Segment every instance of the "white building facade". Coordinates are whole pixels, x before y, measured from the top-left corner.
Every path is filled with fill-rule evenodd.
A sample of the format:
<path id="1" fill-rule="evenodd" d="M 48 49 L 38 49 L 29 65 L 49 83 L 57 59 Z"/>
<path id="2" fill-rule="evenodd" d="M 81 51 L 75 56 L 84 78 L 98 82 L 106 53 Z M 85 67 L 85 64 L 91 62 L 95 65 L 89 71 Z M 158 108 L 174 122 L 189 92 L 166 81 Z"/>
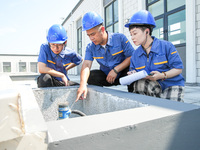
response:
<path id="1" fill-rule="evenodd" d="M 184 65 L 183 76 L 185 77 L 186 83 L 196 84 L 200 84 L 200 0 L 137 0 L 80 0 L 71 12 L 62 23 L 66 30 L 68 35 L 68 41 L 67 46 L 74 49 L 85 58 L 85 49 L 87 45 L 90 41 L 85 31 L 82 32 L 82 18 L 85 13 L 89 11 L 94 11 L 100 14 L 104 20 L 104 25 L 107 31 L 113 32 L 117 32 L 125 34 L 130 41 L 135 49 L 136 49 L 130 38 L 129 30 L 123 26 L 130 18 L 134 13 L 141 9 L 145 9 L 151 12 L 155 19 L 157 27 L 153 30 L 153 36 L 156 36 L 157 38 L 167 40 L 173 43 L 177 49 L 182 59 Z M 69 71 L 69 74 L 79 74 L 80 72 L 81 65 Z M 95 60 L 93 63 L 92 69 L 99 67 Z"/>
<path id="2" fill-rule="evenodd" d="M 30 55 L 12 54 L 0 54 L 0 73 L 6 74 L 10 76 L 28 75 L 37 75 L 39 74 L 38 71 L 37 63 L 38 55 Z"/>

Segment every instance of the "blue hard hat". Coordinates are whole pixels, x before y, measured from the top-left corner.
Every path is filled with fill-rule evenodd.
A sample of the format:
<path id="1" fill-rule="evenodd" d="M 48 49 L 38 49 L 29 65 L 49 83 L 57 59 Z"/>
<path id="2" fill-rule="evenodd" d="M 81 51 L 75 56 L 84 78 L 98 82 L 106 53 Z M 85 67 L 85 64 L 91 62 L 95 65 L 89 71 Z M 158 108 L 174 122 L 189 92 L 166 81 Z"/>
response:
<path id="1" fill-rule="evenodd" d="M 49 28 L 47 37 L 47 41 L 50 43 L 62 44 L 63 43 L 67 40 L 68 36 L 67 38 L 67 34 L 63 26 L 58 24 L 54 24 L 56 25 L 53 25 Z"/>
<path id="2" fill-rule="evenodd" d="M 146 10 L 141 10 L 137 12 L 131 17 L 131 18 L 129 22 L 130 23 L 125 24 L 125 27 L 129 27 L 131 25 L 149 25 L 153 26 L 154 29 L 156 26 L 154 18 L 150 12 Z"/>
<path id="3" fill-rule="evenodd" d="M 101 16 L 95 12 L 91 11 L 93 12 L 88 12 L 83 16 L 82 23 L 83 29 L 82 29 L 83 31 L 88 30 L 104 22 L 103 21 L 103 20 Z"/>

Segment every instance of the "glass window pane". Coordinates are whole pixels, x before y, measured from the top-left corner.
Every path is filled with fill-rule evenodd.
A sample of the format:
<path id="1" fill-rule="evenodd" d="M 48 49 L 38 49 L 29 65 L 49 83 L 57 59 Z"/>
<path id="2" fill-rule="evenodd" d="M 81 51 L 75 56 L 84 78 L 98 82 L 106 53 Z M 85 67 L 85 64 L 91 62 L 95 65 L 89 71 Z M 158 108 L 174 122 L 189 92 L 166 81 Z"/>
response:
<path id="1" fill-rule="evenodd" d="M 167 11 L 170 11 L 181 6 L 185 5 L 185 0 L 167 0 Z"/>
<path id="2" fill-rule="evenodd" d="M 31 62 L 30 65 L 30 71 L 36 73 L 37 73 L 37 62 Z"/>
<path id="3" fill-rule="evenodd" d="M 185 14 L 185 10 L 183 10 L 168 16 L 168 40 L 174 44 L 174 45 L 184 43 L 186 42 L 186 29 Z"/>
<path id="4" fill-rule="evenodd" d="M 118 30 L 118 0 L 116 0 L 112 2 L 109 6 L 105 8 L 106 19 L 106 23 L 105 26 L 107 31 L 112 32 L 118 32 L 119 28 Z"/>
<path id="5" fill-rule="evenodd" d="M 26 62 L 19 62 L 19 72 L 26 72 Z"/>
<path id="6" fill-rule="evenodd" d="M 78 49 L 80 49 L 82 45 L 82 43 L 80 41 L 78 44 Z"/>
<path id="7" fill-rule="evenodd" d="M 77 28 L 77 34 L 78 32 L 77 37 L 78 35 L 77 40 L 78 45 L 77 46 L 78 52 L 82 57 L 82 28 L 81 26 L 78 30 Z"/>
<path id="8" fill-rule="evenodd" d="M 103 0 L 103 6 L 105 6 L 109 4 L 112 0 Z"/>
<path id="9" fill-rule="evenodd" d="M 106 9 L 106 22 L 105 23 L 107 27 L 108 25 L 112 24 L 113 21 L 112 16 L 112 5 L 109 5 Z"/>
<path id="10" fill-rule="evenodd" d="M 79 41 L 83 40 L 81 39 L 82 35 L 82 33 L 81 29 L 78 29 L 77 33 L 78 31 L 78 41 Z"/>
<path id="11" fill-rule="evenodd" d="M 114 24 L 114 33 L 115 33 L 119 32 L 118 23 L 118 22 Z"/>
<path id="12" fill-rule="evenodd" d="M 149 6 L 149 12 L 155 17 L 160 15 L 164 13 L 164 2 L 163 1 L 165 0 L 161 0 Z"/>
<path id="13" fill-rule="evenodd" d="M 150 3 L 156 0 L 148 0 L 148 3 Z"/>
<path id="14" fill-rule="evenodd" d="M 78 51 L 78 55 L 79 53 L 82 57 L 82 48 L 79 48 Z M 80 43 L 79 42 L 79 44 L 80 44 Z"/>
<path id="15" fill-rule="evenodd" d="M 114 3 L 114 22 L 118 21 L 118 0 L 116 0 Z"/>
<path id="16" fill-rule="evenodd" d="M 3 62 L 3 72 L 11 72 L 11 62 Z"/>
<path id="17" fill-rule="evenodd" d="M 82 25 L 82 18 L 80 18 L 77 22 L 77 28 L 81 27 Z"/>
<path id="18" fill-rule="evenodd" d="M 110 26 L 105 29 L 109 32 L 113 32 L 113 26 Z"/>
<path id="19" fill-rule="evenodd" d="M 159 39 L 164 39 L 163 26 L 163 18 L 159 19 L 155 21 L 156 24 L 156 28 L 153 29 L 153 31 L 152 35 Z"/>

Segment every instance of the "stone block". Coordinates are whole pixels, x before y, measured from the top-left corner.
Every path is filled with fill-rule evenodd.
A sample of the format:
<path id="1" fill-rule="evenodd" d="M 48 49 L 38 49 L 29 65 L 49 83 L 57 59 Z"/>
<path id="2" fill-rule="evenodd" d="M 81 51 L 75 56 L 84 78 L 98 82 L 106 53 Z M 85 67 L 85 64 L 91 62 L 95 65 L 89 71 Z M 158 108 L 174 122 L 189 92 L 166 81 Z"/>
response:
<path id="1" fill-rule="evenodd" d="M 28 86 L 15 86 L 11 84 L 9 88 L 9 86 L 8 84 L 4 89 L 1 85 L 0 92 L 0 150 L 20 150 L 24 149 L 33 150 L 47 150 L 47 145 L 48 141 L 47 134 L 47 127 L 37 103 L 33 94 L 32 89 Z"/>

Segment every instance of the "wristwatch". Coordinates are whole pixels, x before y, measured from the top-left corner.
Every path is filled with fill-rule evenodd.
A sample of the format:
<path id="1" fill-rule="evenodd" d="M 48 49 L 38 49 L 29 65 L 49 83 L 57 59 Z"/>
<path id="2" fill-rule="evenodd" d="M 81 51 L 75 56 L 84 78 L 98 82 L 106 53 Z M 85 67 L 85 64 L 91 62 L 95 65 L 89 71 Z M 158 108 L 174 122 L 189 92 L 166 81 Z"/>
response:
<path id="1" fill-rule="evenodd" d="M 114 67 L 113 69 L 116 74 L 118 74 L 119 73 Z"/>

